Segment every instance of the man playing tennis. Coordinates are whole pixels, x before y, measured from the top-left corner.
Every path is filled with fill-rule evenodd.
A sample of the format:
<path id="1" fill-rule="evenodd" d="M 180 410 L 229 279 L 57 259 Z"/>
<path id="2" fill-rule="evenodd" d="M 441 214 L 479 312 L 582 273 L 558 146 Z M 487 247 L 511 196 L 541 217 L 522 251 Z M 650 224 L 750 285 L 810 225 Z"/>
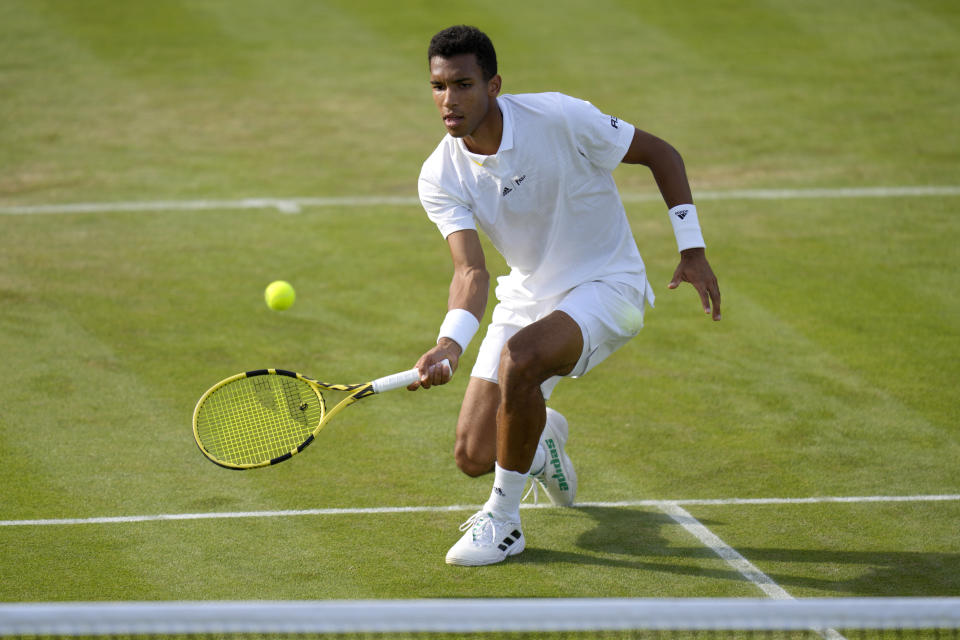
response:
<path id="1" fill-rule="evenodd" d="M 498 281 L 496 306 L 473 368 L 456 427 L 455 460 L 462 472 L 475 477 L 494 471 L 493 488 L 487 503 L 460 528 L 466 534 L 447 552 L 447 564 L 487 566 L 525 549 L 518 508 L 529 475 L 542 486 L 554 504 L 568 506 L 575 502 L 577 475 L 565 448 L 569 430 L 565 417 L 545 405 L 560 377 L 581 377 L 641 330 L 645 305 L 655 300 L 611 172 L 620 162 L 649 166 L 669 210 L 681 256 L 669 288 L 689 281 L 698 292 L 705 312 L 720 320 L 720 292 L 707 257 L 682 159 L 671 145 L 580 100 L 560 94 L 502 95 L 494 48 L 488 37 L 474 27 L 454 26 L 434 35 L 428 50 L 430 82 L 447 134 L 423 166 L 418 182 L 421 204 L 447 241 L 454 267 L 446 314 L 437 343 L 416 362 L 422 378 L 411 389 L 447 383 L 453 371 L 435 365 L 447 358 L 455 371 L 486 310 L 489 278 L 477 229 L 483 230 L 512 270 Z"/>

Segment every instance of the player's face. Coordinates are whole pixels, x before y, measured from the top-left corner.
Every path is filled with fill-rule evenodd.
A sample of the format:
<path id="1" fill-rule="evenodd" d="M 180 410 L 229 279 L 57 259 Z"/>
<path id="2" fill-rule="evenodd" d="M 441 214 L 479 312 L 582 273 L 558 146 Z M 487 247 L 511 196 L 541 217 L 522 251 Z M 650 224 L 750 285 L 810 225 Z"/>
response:
<path id="1" fill-rule="evenodd" d="M 500 76 L 496 75 L 488 81 L 484 81 L 482 71 L 474 54 L 465 54 L 449 58 L 435 57 L 430 60 L 431 83 L 434 101 L 440 112 L 444 125 L 451 136 L 460 138 L 473 136 L 490 112 L 500 88 Z"/>

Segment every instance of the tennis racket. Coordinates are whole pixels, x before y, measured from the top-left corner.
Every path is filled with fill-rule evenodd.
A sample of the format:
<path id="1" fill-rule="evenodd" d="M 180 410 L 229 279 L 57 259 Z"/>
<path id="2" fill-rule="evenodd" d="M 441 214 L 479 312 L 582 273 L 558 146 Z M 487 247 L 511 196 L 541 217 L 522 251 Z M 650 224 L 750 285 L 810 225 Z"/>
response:
<path id="1" fill-rule="evenodd" d="M 195 439 L 202 453 L 215 464 L 232 469 L 248 469 L 269 466 L 287 460 L 307 447 L 326 424 L 347 406 L 372 395 L 408 386 L 420 378 L 416 368 L 364 383 L 346 385 L 325 383 L 294 372 L 278 369 L 261 369 L 234 375 L 214 385 L 199 400 L 193 413 L 193 431 Z M 337 392 L 348 395 L 328 411 L 323 392 Z M 450 369 L 449 361 L 445 360 L 441 364 Z"/>

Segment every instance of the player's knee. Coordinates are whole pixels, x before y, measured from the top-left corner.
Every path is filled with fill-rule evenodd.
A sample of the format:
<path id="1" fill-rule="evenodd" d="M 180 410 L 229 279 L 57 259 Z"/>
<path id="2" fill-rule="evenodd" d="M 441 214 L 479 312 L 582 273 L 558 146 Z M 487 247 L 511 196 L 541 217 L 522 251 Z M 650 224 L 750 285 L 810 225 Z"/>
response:
<path id="1" fill-rule="evenodd" d="M 475 418 L 464 423 L 464 418 L 462 415 L 458 426 L 454 449 L 454 458 L 458 468 L 467 475 L 473 477 L 481 476 L 493 470 L 496 457 L 496 425 L 477 422 Z"/>
<path id="2" fill-rule="evenodd" d="M 494 461 L 490 457 L 476 447 L 472 447 L 468 442 L 462 440 L 458 440 L 455 445 L 454 452 L 454 457 L 457 466 L 462 472 L 471 477 L 478 477 L 488 473 L 493 469 Z"/>
<path id="3" fill-rule="evenodd" d="M 506 344 L 501 353 L 499 371 L 500 383 L 508 388 L 539 386 L 547 376 L 543 372 L 543 363 L 537 353 L 522 342 L 510 339 Z"/>

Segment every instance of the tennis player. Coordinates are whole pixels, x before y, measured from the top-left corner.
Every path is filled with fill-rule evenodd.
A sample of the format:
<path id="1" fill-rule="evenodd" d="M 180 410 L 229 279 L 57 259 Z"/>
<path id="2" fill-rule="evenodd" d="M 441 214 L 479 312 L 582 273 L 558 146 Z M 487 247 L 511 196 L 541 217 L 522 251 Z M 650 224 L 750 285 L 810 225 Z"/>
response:
<path id="1" fill-rule="evenodd" d="M 447 242 L 454 267 L 446 314 L 436 344 L 416 362 L 422 378 L 411 389 L 447 383 L 478 328 L 487 304 L 489 278 L 478 230 L 482 230 L 510 266 L 510 274 L 497 279 L 496 305 L 471 374 L 456 426 L 455 463 L 470 477 L 495 472 L 488 502 L 460 528 L 465 533 L 446 555 L 447 564 L 485 565 L 499 562 L 525 549 L 519 507 L 528 477 L 533 476 L 555 505 L 573 505 L 578 477 L 566 449 L 568 426 L 565 417 L 545 405 L 560 377 L 581 377 L 641 331 L 645 306 L 654 304 L 654 296 L 611 172 L 622 162 L 649 166 L 669 210 L 681 258 L 668 289 L 689 281 L 699 294 L 704 311 L 720 320 L 720 291 L 709 264 L 682 158 L 670 144 L 580 100 L 557 93 L 502 95 L 495 51 L 490 39 L 475 27 L 453 26 L 434 35 L 428 50 L 431 87 L 447 134 L 422 166 L 418 184 L 422 205 Z M 447 358 L 453 371 L 435 365 Z"/>

